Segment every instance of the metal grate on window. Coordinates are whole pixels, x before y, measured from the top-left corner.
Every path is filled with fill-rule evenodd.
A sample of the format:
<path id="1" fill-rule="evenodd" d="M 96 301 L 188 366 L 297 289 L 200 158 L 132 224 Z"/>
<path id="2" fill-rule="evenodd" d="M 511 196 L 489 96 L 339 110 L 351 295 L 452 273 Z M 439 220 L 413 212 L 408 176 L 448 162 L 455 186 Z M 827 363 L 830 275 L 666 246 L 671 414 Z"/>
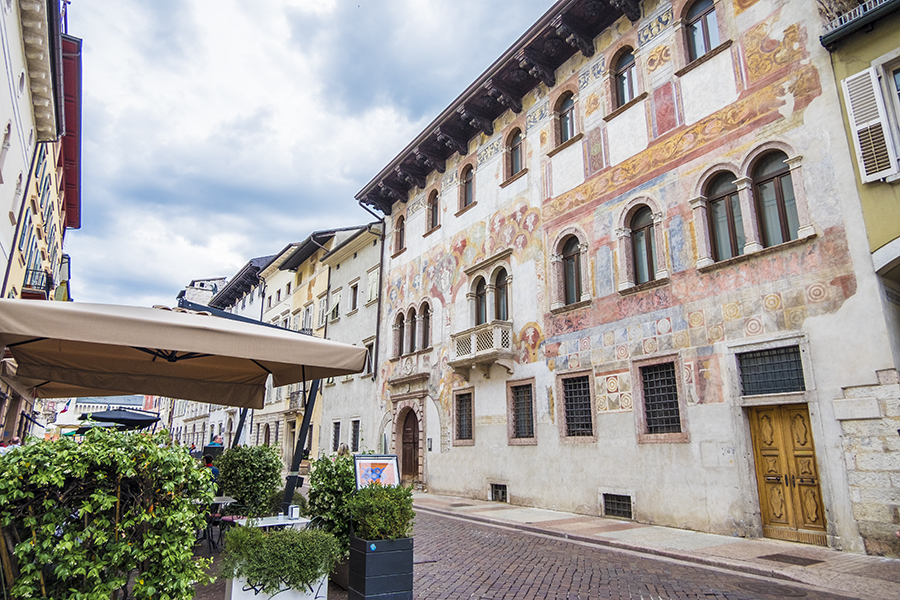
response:
<path id="1" fill-rule="evenodd" d="M 495 502 L 508 502 L 507 485 L 505 484 L 499 484 L 491 483 L 491 500 Z"/>
<path id="2" fill-rule="evenodd" d="M 332 445 L 332 451 L 337 451 L 339 447 L 340 441 L 340 429 L 341 427 L 340 422 L 333 422 Z"/>
<path id="3" fill-rule="evenodd" d="M 568 378 L 563 381 L 563 392 L 564 398 L 567 436 L 593 436 L 590 390 L 590 383 L 589 376 L 584 376 Z"/>
<path id="4" fill-rule="evenodd" d="M 681 433 L 681 426 L 674 363 L 661 363 L 640 368 L 642 378 L 647 434 Z"/>
<path id="5" fill-rule="evenodd" d="M 613 494 L 603 494 L 604 516 L 632 519 L 632 500 L 630 496 Z"/>
<path id="6" fill-rule="evenodd" d="M 469 440 L 473 439 L 472 422 L 472 394 L 470 393 L 461 393 L 456 396 L 456 438 L 460 440 Z"/>
<path id="7" fill-rule="evenodd" d="M 515 386 L 511 388 L 513 399 L 514 438 L 534 438 L 533 410 L 533 400 L 532 385 L 527 385 Z"/>
<path id="8" fill-rule="evenodd" d="M 801 391 L 805 391 L 805 383 L 799 346 L 790 346 L 738 354 L 742 388 L 743 395 L 771 394 Z"/>
<path id="9" fill-rule="evenodd" d="M 360 420 L 353 420 L 352 423 L 351 452 L 358 452 L 360 443 Z"/>

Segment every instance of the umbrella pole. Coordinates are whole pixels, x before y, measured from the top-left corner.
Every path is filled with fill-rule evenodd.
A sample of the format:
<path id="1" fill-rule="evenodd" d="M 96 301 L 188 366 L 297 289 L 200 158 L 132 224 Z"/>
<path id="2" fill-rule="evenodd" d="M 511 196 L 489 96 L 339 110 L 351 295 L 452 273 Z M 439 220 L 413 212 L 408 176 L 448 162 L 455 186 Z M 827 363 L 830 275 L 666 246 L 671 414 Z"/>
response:
<path id="1" fill-rule="evenodd" d="M 231 448 L 235 448 L 238 444 L 242 434 L 242 430 L 249 410 L 248 408 L 242 408 L 240 414 L 239 422 L 232 441 Z"/>
<path id="2" fill-rule="evenodd" d="M 320 380 L 313 380 L 305 406 L 304 415 L 297 441 L 290 469 L 286 480 L 285 493 L 282 505 L 282 510 L 287 513 L 289 505 L 292 503 L 294 492 L 298 486 L 302 488 L 303 482 L 303 478 L 299 476 L 299 468 L 302 460 L 310 425 L 312 414 L 314 409 L 316 396 L 318 391 Z"/>

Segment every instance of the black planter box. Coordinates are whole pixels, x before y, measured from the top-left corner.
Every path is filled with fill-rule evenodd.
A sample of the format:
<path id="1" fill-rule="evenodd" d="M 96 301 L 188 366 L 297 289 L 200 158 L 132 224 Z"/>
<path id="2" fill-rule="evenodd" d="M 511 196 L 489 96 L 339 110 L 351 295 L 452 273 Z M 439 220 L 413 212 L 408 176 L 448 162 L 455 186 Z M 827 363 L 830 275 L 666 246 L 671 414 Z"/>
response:
<path id="1" fill-rule="evenodd" d="M 363 540 L 351 535 L 350 544 L 348 599 L 353 600 L 369 599 L 374 600 L 412 600 L 413 578 L 413 538 L 405 538 L 397 540 L 377 540 L 373 541 Z"/>

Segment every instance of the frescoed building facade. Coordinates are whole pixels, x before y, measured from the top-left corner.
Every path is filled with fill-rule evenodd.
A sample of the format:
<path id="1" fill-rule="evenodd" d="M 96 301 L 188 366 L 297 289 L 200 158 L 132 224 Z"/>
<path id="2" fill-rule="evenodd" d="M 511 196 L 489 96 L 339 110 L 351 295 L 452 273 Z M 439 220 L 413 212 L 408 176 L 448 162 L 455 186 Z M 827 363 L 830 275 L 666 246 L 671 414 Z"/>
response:
<path id="1" fill-rule="evenodd" d="M 852 468 L 842 445 L 843 425 L 869 413 L 852 397 L 897 395 L 897 376 L 878 278 L 873 268 L 828 52 L 817 41 L 824 25 L 815 3 L 775 0 L 559 1 L 357 195 L 358 201 L 384 213 L 386 222 L 382 323 L 392 331 L 380 340 L 379 392 L 390 415 L 391 449 L 401 456 L 403 476 L 437 493 L 476 497 L 738 536 L 777 538 L 861 552 L 868 542 L 850 480 Z M 890 480 L 896 445 L 875 470 Z"/>

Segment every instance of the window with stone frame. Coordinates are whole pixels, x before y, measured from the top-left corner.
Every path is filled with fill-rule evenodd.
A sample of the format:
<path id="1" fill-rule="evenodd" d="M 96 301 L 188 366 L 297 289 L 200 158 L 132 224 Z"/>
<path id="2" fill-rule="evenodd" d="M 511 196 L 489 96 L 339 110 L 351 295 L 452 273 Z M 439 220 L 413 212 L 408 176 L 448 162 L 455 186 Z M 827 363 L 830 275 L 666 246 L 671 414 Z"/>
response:
<path id="1" fill-rule="evenodd" d="M 395 356 L 399 357 L 405 353 L 406 347 L 405 343 L 406 331 L 405 315 L 401 312 L 397 316 L 395 324 L 395 345 L 396 349 Z"/>
<path id="2" fill-rule="evenodd" d="M 418 350 L 416 337 L 417 329 L 417 314 L 415 308 L 410 308 L 408 315 L 407 321 L 408 335 L 407 352 L 412 353 Z"/>
<path id="3" fill-rule="evenodd" d="M 359 452 L 360 448 L 360 419 L 355 419 L 351 421 L 351 446 L 350 448 L 351 452 Z"/>
<path id="4" fill-rule="evenodd" d="M 564 301 L 567 306 L 581 301 L 581 296 L 582 285 L 581 276 L 581 257 L 580 244 L 577 236 L 571 235 L 566 241 L 563 246 L 562 260 L 563 272 Z"/>
<path id="5" fill-rule="evenodd" d="M 743 255 L 746 241 L 740 201 L 737 187 L 734 182 L 737 178 L 731 173 L 725 172 L 717 175 L 711 180 L 706 189 L 708 225 L 710 240 L 710 245 L 714 260 L 719 261 Z"/>
<path id="6" fill-rule="evenodd" d="M 558 106 L 558 116 L 559 144 L 562 144 L 575 137 L 576 132 L 575 121 L 575 103 L 573 94 L 570 92 L 563 95 Z"/>
<path id="7" fill-rule="evenodd" d="M 453 445 L 457 446 L 470 445 L 474 445 L 474 410 L 473 391 L 470 387 L 469 389 L 461 390 L 454 393 L 453 412 Z"/>
<path id="8" fill-rule="evenodd" d="M 420 324 L 421 332 L 421 346 L 423 350 L 431 347 L 431 309 L 428 303 L 424 303 L 421 308 Z"/>
<path id="9" fill-rule="evenodd" d="M 512 178 L 525 170 L 524 155 L 524 136 L 521 129 L 515 128 L 509 136 L 507 144 L 506 179 Z"/>
<path id="10" fill-rule="evenodd" d="M 615 64 L 615 90 L 616 108 L 619 108 L 627 104 L 637 96 L 637 74 L 635 58 L 632 50 L 629 48 L 620 54 Z"/>
<path id="11" fill-rule="evenodd" d="M 787 162 L 788 156 L 779 150 L 767 154 L 758 160 L 753 170 L 754 194 L 763 247 L 774 246 L 797 238 L 800 226 L 797 205 L 793 186 L 791 170 Z"/>
<path id="12" fill-rule="evenodd" d="M 565 374 L 558 377 L 558 396 L 561 400 L 558 404 L 558 419 L 561 438 L 568 441 L 579 441 L 590 442 L 596 440 L 593 418 L 595 411 L 594 384 L 593 372 L 589 370 Z"/>
<path id="13" fill-rule="evenodd" d="M 507 405 L 508 441 L 509 445 L 533 445 L 537 443 L 535 429 L 534 379 L 507 382 Z"/>
<path id="14" fill-rule="evenodd" d="M 431 231 L 437 228 L 440 224 L 440 215 L 439 196 L 437 190 L 433 190 L 429 196 L 428 201 L 428 231 Z"/>
<path id="15" fill-rule="evenodd" d="M 685 411 L 684 395 L 682 379 L 682 362 L 677 355 L 667 355 L 632 361 L 632 376 L 634 383 L 635 410 L 637 414 L 638 436 L 638 443 L 685 443 L 689 441 Z"/>
<path id="16" fill-rule="evenodd" d="M 630 224 L 632 244 L 632 256 L 635 280 L 637 285 L 655 280 L 656 266 L 656 254 L 653 216 L 650 207 L 644 206 L 637 210 L 632 217 Z"/>
<path id="17" fill-rule="evenodd" d="M 509 320 L 509 289 L 507 273 L 505 269 L 500 269 L 497 273 L 494 279 L 494 302 L 495 308 L 494 319 L 505 321 Z"/>
<path id="18" fill-rule="evenodd" d="M 713 0 L 699 0 L 692 5 L 686 14 L 685 25 L 689 61 L 693 61 L 708 53 L 719 45 L 719 35 L 717 18 Z"/>
<path id="19" fill-rule="evenodd" d="M 475 326 L 486 324 L 487 322 L 488 315 L 487 306 L 487 286 L 484 278 L 479 277 L 475 285 Z"/>
<path id="20" fill-rule="evenodd" d="M 475 192 L 474 169 L 473 165 L 467 165 L 464 169 L 461 176 L 461 188 L 460 209 L 464 209 L 475 203 Z"/>
<path id="21" fill-rule="evenodd" d="M 367 277 L 367 298 L 366 303 L 374 302 L 378 297 L 378 281 L 379 269 L 376 268 L 368 272 Z"/>
<path id="22" fill-rule="evenodd" d="M 395 245 L 394 252 L 395 254 L 405 249 L 405 219 L 403 216 L 399 216 L 396 221 L 394 239 Z"/>
<path id="23" fill-rule="evenodd" d="M 341 436 L 341 425 L 340 421 L 335 421 L 332 425 L 332 452 L 335 452 L 339 449 Z"/>

